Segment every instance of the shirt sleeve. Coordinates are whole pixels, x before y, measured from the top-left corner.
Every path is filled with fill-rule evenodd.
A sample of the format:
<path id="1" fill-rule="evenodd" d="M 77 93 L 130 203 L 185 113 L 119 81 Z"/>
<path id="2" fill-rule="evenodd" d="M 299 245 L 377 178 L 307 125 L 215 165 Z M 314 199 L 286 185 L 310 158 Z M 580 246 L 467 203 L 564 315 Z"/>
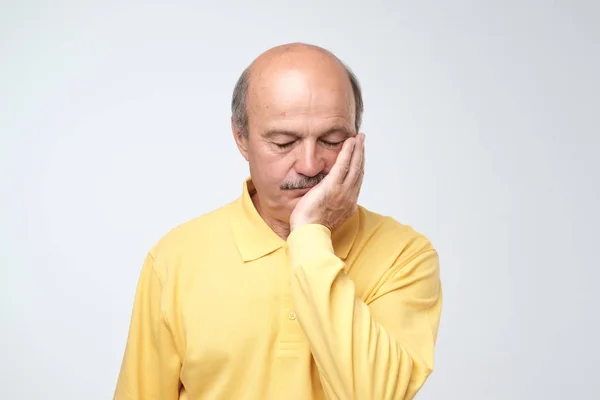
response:
<path id="1" fill-rule="evenodd" d="M 344 262 L 335 255 L 331 240 L 331 232 L 326 227 L 315 224 L 307 224 L 295 229 L 287 239 L 292 268 L 291 277 L 292 298 L 299 323 L 307 338 L 320 375 L 322 384 L 328 399 L 412 399 L 423 385 L 433 369 L 434 348 L 440 317 L 442 297 L 437 253 L 431 247 L 398 265 L 390 265 L 374 292 L 369 295 L 369 305 L 356 296 L 354 282 L 343 272 Z"/>
<path id="2" fill-rule="evenodd" d="M 144 262 L 137 286 L 127 341 L 114 396 L 114 400 L 174 400 L 179 398 L 179 377 L 181 365 L 173 340 L 172 333 L 162 307 L 162 293 L 163 285 L 154 267 L 154 258 L 149 254 Z"/>

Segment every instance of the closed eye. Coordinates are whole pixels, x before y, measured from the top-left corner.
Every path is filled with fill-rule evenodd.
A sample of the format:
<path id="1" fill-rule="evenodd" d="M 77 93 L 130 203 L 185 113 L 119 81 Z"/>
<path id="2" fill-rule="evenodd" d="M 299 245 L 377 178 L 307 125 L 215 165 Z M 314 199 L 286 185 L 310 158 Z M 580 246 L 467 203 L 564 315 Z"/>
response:
<path id="1" fill-rule="evenodd" d="M 278 148 L 282 149 L 286 149 L 292 146 L 296 141 L 294 141 L 296 140 L 285 143 L 280 144 L 278 143 L 274 143 L 276 144 Z"/>
<path id="2" fill-rule="evenodd" d="M 338 146 L 344 142 L 345 141 L 333 142 L 322 140 L 321 140 L 322 143 L 329 147 L 334 147 Z"/>

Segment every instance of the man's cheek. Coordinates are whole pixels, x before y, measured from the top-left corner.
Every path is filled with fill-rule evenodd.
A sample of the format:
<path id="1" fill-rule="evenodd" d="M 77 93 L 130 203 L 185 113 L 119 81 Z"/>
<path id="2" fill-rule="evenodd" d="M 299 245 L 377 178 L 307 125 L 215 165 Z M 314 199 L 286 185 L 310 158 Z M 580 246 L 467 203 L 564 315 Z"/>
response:
<path id="1" fill-rule="evenodd" d="M 341 148 L 338 150 L 332 151 L 332 155 L 326 160 L 326 165 L 325 172 L 328 173 L 335 164 L 341 152 Z"/>

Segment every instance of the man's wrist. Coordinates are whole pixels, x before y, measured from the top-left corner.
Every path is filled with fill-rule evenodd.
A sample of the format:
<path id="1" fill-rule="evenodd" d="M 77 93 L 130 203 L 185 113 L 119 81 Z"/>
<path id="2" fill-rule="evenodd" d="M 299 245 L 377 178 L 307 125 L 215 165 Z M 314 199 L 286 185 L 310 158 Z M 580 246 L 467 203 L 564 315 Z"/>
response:
<path id="1" fill-rule="evenodd" d="M 291 232 L 300 227 L 304 225 L 306 225 L 310 223 L 307 218 L 297 218 L 295 219 L 290 221 L 290 232 Z"/>
<path id="2" fill-rule="evenodd" d="M 330 226 L 324 221 L 321 220 L 316 218 L 300 217 L 295 217 L 297 218 L 290 219 L 290 232 L 291 232 L 295 229 L 297 229 L 305 225 L 321 225 L 330 230 L 331 231 L 332 230 Z"/>
<path id="3" fill-rule="evenodd" d="M 313 223 L 306 223 L 300 226 L 296 226 L 296 230 L 292 231 L 287 239 L 290 258 L 292 267 L 297 267 L 301 265 L 311 264 L 315 260 L 321 260 L 325 257 L 334 255 L 333 245 L 331 239 L 331 231 L 325 225 Z"/>

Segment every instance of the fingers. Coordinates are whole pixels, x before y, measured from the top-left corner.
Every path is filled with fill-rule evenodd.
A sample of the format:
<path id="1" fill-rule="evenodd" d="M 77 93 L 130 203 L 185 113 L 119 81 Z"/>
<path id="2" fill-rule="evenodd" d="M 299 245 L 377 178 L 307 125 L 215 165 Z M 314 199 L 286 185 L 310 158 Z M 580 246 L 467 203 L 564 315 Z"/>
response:
<path id="1" fill-rule="evenodd" d="M 348 171 L 343 184 L 349 188 L 356 186 L 361 184 L 364 174 L 364 144 L 365 134 L 360 134 L 355 137 L 355 142 L 356 142 L 349 165 Z"/>
<path id="2" fill-rule="evenodd" d="M 355 152 L 356 142 L 356 137 L 352 137 L 345 140 L 343 144 L 342 148 L 332 169 L 329 174 L 335 183 L 340 184 L 344 183 L 350 169 L 351 161 Z"/>

